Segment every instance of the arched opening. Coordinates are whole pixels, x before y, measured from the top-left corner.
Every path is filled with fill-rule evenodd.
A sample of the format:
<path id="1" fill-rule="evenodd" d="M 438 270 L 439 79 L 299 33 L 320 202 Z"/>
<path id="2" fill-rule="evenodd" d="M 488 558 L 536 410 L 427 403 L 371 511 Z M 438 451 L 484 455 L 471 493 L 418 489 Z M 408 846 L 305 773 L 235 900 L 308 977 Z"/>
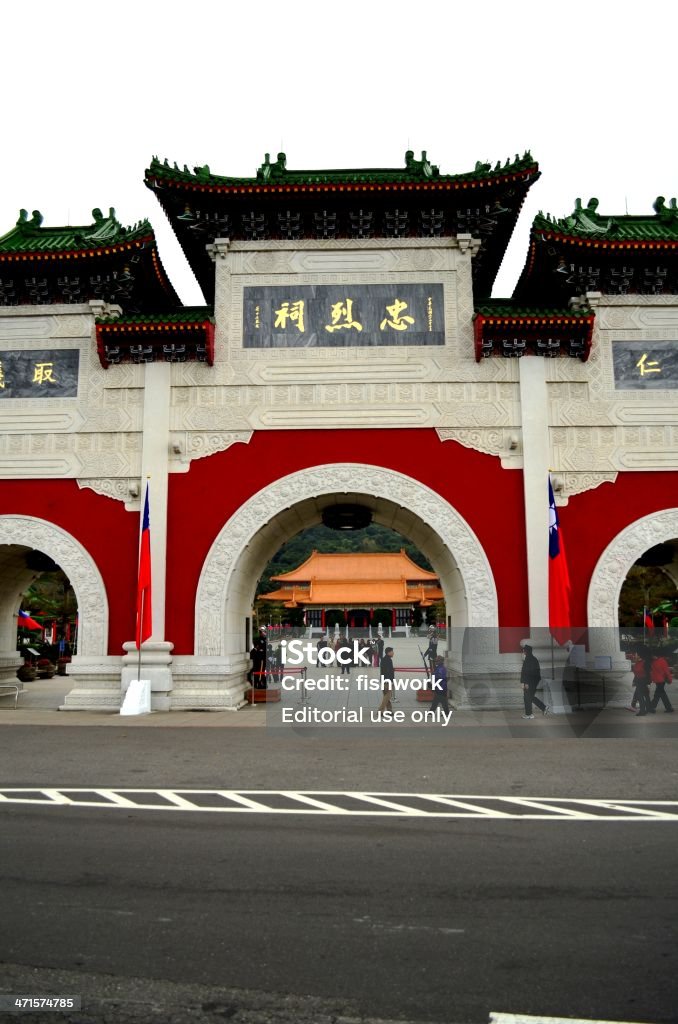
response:
<path id="1" fill-rule="evenodd" d="M 52 565 L 58 566 L 72 587 L 78 611 L 77 653 L 74 662 L 80 657 L 100 659 L 106 655 L 108 624 L 108 604 L 103 580 L 92 558 L 79 542 L 59 527 L 40 519 L 24 516 L 0 516 L 0 678 L 13 678 L 22 660 L 17 651 L 17 620 L 23 595 L 32 582 Z"/>
<path id="2" fill-rule="evenodd" d="M 22 589 L 19 596 L 20 606 L 17 616 L 17 633 L 16 644 L 19 655 L 34 666 L 37 660 L 47 661 L 53 669 L 77 652 L 77 635 L 78 617 L 77 600 L 67 575 L 49 556 L 40 551 L 16 545 L 5 545 L 0 552 L 0 577 L 14 580 Z M 26 572 L 32 573 L 28 585 L 24 585 L 22 578 Z"/>
<path id="3" fill-rule="evenodd" d="M 636 561 L 627 574 L 620 591 L 619 608 L 619 623 L 622 634 L 622 646 L 638 639 L 666 645 L 678 636 L 678 538 L 650 547 Z"/>
<path id="4" fill-rule="evenodd" d="M 251 633 L 251 616 L 256 584 L 266 564 L 285 541 L 307 527 L 322 522 L 325 507 L 353 503 L 370 508 L 373 522 L 388 526 L 412 541 L 430 562 L 444 592 L 449 626 L 456 627 L 474 626 L 486 632 L 496 646 L 498 615 L 496 587 L 488 560 L 476 535 L 456 510 L 438 494 L 409 476 L 379 467 L 350 463 L 317 467 L 283 477 L 247 501 L 224 526 L 212 546 L 203 567 L 197 593 L 195 654 L 204 661 L 209 658 L 218 662 L 229 687 L 243 686 L 249 661 L 245 654 Z"/>
<path id="5" fill-rule="evenodd" d="M 587 605 L 589 641 L 592 653 L 609 658 L 610 669 L 617 674 L 618 691 L 608 698 L 608 703 L 628 703 L 628 680 L 631 671 L 624 650 L 643 637 L 643 623 L 631 627 L 620 625 L 620 612 L 622 589 L 634 568 L 647 559 L 647 552 L 667 544 L 672 552 L 678 549 L 678 509 L 669 509 L 649 515 L 630 524 L 612 540 L 601 556 L 595 568 L 590 584 Z M 666 570 L 674 582 L 678 581 L 678 567 L 672 562 L 666 564 Z"/>
<path id="6" fill-rule="evenodd" d="M 407 636 L 432 622 L 445 629 L 446 615 L 442 592 L 431 565 L 416 545 L 394 530 L 372 522 L 372 511 L 364 506 L 324 505 L 323 523 L 300 532 L 281 546 L 266 567 L 257 585 L 254 609 L 254 628 L 266 627 L 269 635 L 306 632 L 309 637 L 335 627 L 350 631 L 352 636 L 371 635 L 379 628 L 393 629 Z"/>

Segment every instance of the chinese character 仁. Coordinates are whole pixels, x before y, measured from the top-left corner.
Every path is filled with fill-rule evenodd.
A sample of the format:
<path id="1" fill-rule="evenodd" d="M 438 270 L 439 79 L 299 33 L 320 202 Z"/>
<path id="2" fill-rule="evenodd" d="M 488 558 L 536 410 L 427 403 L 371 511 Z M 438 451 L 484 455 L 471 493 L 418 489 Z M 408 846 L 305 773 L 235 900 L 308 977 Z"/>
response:
<path id="1" fill-rule="evenodd" d="M 353 315 L 352 311 L 353 299 L 346 298 L 345 304 L 340 302 L 333 304 L 331 310 L 331 317 L 332 323 L 325 326 L 325 330 L 331 333 L 342 328 L 351 329 L 353 328 L 359 331 L 363 330 L 362 325 L 358 322 L 353 320 Z M 339 322 L 343 318 L 345 322 Z"/>
<path id="2" fill-rule="evenodd" d="M 281 308 L 275 311 L 276 315 L 276 319 L 274 325 L 274 329 L 279 328 L 286 329 L 288 319 L 295 324 L 298 330 L 303 333 L 305 331 L 304 320 L 304 299 L 290 304 L 288 301 L 283 302 Z"/>
<path id="3" fill-rule="evenodd" d="M 414 318 L 408 315 L 401 315 L 408 306 L 408 304 L 396 298 L 393 304 L 385 308 L 391 319 L 385 318 L 380 325 L 380 329 L 383 331 L 389 326 L 396 330 L 401 331 L 407 330 L 408 326 L 415 323 Z"/>
<path id="4" fill-rule="evenodd" d="M 637 363 L 636 367 L 640 369 L 641 377 L 649 373 L 661 373 L 661 367 L 657 361 L 647 361 L 648 357 L 646 352 Z"/>

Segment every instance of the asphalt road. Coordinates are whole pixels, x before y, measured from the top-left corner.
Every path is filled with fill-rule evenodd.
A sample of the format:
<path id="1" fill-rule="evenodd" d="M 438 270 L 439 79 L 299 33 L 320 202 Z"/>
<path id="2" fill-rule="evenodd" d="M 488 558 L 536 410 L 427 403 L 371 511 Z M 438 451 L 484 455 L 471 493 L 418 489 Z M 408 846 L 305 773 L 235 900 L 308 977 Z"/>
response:
<path id="1" fill-rule="evenodd" d="M 143 1020 L 325 1021 L 363 1017 L 481 1024 L 491 1011 L 677 1024 L 678 1020 L 678 872 L 678 821 L 533 821 L 259 815 L 0 805 L 1 990 L 29 984 L 83 983 L 85 1012 L 72 1021 Z M 520 737 L 411 730 L 393 733 L 276 735 L 260 729 L 7 728 L 0 730 L 0 780 L 4 786 L 119 786 L 368 789 L 394 792 L 655 799 L 678 799 L 676 738 L 621 739 L 563 735 L 559 725 Z M 145 990 L 154 1000 L 135 1018 L 131 1001 L 142 1007 Z"/>

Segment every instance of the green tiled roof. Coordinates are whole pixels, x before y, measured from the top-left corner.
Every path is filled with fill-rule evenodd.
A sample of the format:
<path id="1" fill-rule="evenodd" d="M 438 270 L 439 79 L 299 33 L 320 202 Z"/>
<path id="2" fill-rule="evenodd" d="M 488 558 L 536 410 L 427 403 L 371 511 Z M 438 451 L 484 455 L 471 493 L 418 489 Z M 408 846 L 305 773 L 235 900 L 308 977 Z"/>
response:
<path id="1" fill-rule="evenodd" d="M 167 313 L 163 312 L 115 317 L 96 317 L 96 323 L 102 325 L 142 325 L 147 324 L 202 323 L 206 321 L 214 322 L 214 307 L 202 306 L 200 307 L 183 307 L 175 312 Z"/>
<path id="2" fill-rule="evenodd" d="M 588 308 L 560 308 L 542 307 L 513 303 L 511 299 L 499 298 L 495 300 L 485 301 L 481 304 L 475 306 L 475 313 L 484 317 L 511 318 L 528 318 L 533 319 L 537 318 L 550 319 L 554 318 L 575 317 L 585 318 L 593 315 L 593 311 Z"/>
<path id="3" fill-rule="evenodd" d="M 366 184 L 381 183 L 404 184 L 428 182 L 453 183 L 503 178 L 536 167 L 536 162 L 528 151 L 522 157 L 518 155 L 504 164 L 498 162 L 494 167 L 489 163 L 478 162 L 472 172 L 455 175 L 441 175 L 438 167 L 430 163 L 424 150 L 420 160 L 415 159 L 413 151 L 408 151 L 405 156 L 405 168 L 306 170 L 289 170 L 286 166 L 286 154 L 279 153 L 275 162 L 270 162 L 270 155 L 266 154 L 264 162 L 252 178 L 225 177 L 213 174 L 208 166 L 196 167 L 192 173 L 185 164 L 183 169 L 154 157 L 146 173 L 147 179 L 166 180 L 201 187 L 223 188 L 242 187 L 264 187 L 268 185 L 294 185 L 319 186 L 337 184 Z"/>
<path id="4" fill-rule="evenodd" d="M 123 227 L 115 217 L 115 210 L 111 208 L 106 218 L 98 208 L 92 211 L 94 224 L 87 226 L 42 227 L 43 218 L 39 211 L 34 211 L 30 219 L 26 210 L 21 210 L 19 219 L 15 227 L 0 238 L 0 252 L 10 253 L 14 252 L 51 253 L 105 248 L 134 241 L 152 236 L 154 232 L 149 222 L 145 220 L 130 228 Z"/>
<path id="5" fill-rule="evenodd" d="M 623 215 L 619 216 L 603 216 L 597 213 L 599 202 L 596 198 L 590 199 L 586 207 L 582 207 L 581 199 L 577 199 L 573 213 L 568 217 L 557 219 L 539 212 L 533 223 L 533 232 L 548 233 L 577 237 L 588 240 L 596 239 L 623 243 L 629 241 L 649 242 L 658 241 L 678 241 L 678 210 L 675 198 L 671 199 L 667 207 L 665 197 L 659 196 L 653 204 L 654 216 Z"/>

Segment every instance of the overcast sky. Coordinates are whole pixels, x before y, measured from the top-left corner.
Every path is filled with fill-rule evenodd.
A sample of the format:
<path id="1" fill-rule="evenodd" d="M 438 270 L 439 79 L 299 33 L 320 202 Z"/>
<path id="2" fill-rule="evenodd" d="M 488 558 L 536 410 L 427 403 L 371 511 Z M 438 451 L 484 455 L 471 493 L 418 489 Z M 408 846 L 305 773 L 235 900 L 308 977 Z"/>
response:
<path id="1" fill-rule="evenodd" d="M 496 163 L 530 148 L 543 173 L 527 200 L 495 288 L 495 295 L 510 295 L 523 266 L 531 217 L 540 209 L 562 217 L 572 211 L 575 198 L 599 197 L 601 214 L 650 213 L 656 195 L 678 196 L 675 48 L 678 24 L 677 5 L 657 0 L 571 0 L 566 5 L 547 0 L 414 2 L 399 0 L 255 0 L 181 0 L 8 0 L 0 6 L 2 110 L 2 186 L 0 190 L 0 235 L 13 228 L 21 208 L 41 210 L 46 225 L 90 224 L 92 207 L 113 208 L 124 225 L 148 217 L 155 229 L 164 266 L 184 303 L 202 303 L 202 297 L 156 198 L 143 184 L 144 171 L 153 155 L 193 167 L 207 163 L 214 174 L 252 176 L 267 152 L 286 151 L 288 168 L 403 167 L 405 150 L 425 151 L 444 174 L 468 172 L 480 160 Z"/>

